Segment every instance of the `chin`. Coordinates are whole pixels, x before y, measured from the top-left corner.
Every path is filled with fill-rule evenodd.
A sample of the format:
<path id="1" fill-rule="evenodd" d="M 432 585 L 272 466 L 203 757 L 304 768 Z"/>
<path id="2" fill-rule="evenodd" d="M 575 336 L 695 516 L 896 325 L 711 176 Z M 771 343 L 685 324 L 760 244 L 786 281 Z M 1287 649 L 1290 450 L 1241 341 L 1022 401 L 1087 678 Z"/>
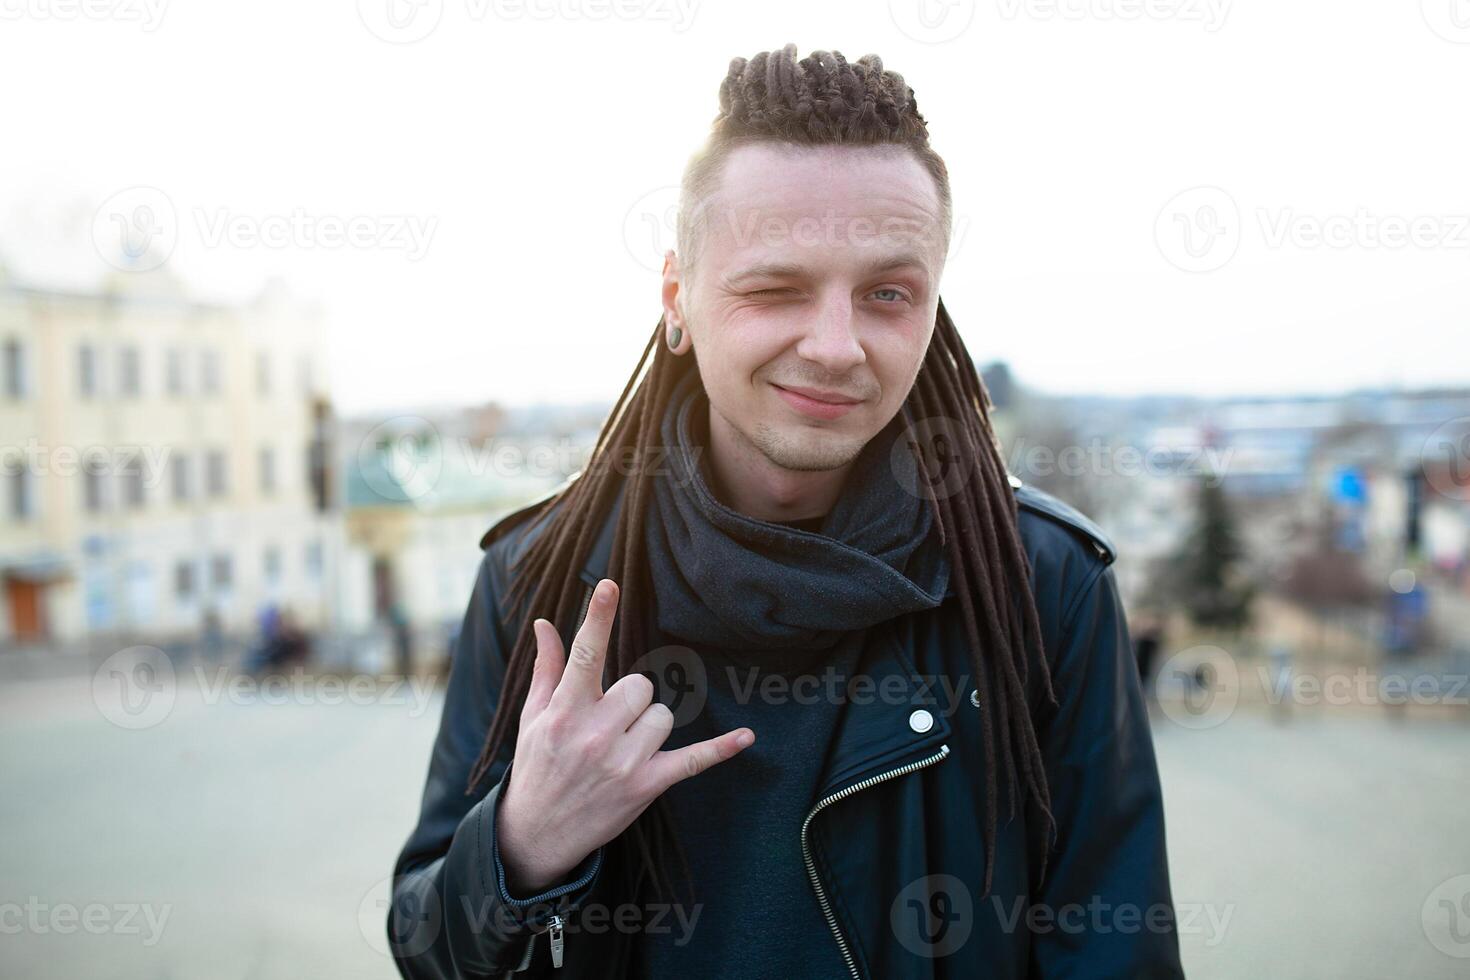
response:
<path id="1" fill-rule="evenodd" d="M 769 461 L 785 469 L 796 471 L 827 471 L 845 466 L 857 457 L 866 443 L 866 439 L 825 429 L 802 427 L 794 429 L 760 423 L 752 434 L 752 442 Z"/>

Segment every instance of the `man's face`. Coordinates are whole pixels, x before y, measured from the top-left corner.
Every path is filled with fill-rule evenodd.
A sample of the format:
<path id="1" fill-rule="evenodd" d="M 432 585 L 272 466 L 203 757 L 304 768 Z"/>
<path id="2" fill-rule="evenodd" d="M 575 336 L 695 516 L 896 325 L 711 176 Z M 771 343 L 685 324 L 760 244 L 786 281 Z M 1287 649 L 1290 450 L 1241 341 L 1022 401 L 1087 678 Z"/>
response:
<path id="1" fill-rule="evenodd" d="M 935 181 L 912 154 L 899 148 L 758 146 L 741 146 L 728 157 L 719 189 L 709 202 L 693 283 L 684 278 L 676 292 L 712 409 L 711 425 L 725 424 L 777 466 L 791 470 L 828 470 L 846 465 L 899 410 L 915 380 L 933 331 L 946 243 Z"/>

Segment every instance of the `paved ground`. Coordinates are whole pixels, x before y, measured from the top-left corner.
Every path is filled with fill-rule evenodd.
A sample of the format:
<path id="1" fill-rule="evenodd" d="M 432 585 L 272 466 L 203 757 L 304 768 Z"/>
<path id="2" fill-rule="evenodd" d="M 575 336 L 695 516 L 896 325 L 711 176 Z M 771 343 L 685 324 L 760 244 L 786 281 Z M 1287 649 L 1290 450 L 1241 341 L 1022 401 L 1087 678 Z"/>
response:
<path id="1" fill-rule="evenodd" d="M 395 977 L 380 939 L 387 874 L 414 816 L 439 706 L 404 689 L 354 697 L 319 689 L 291 695 L 212 694 L 182 684 L 166 718 L 121 714 L 105 690 L 95 697 L 89 681 L 44 680 L 0 685 L 0 974 L 6 977 L 195 980 Z M 1288 728 L 1243 710 L 1216 728 L 1195 732 L 1156 718 L 1156 741 L 1165 776 L 1170 855 L 1191 978 L 1445 978 L 1470 975 L 1470 959 L 1451 958 L 1427 939 L 1424 910 L 1435 886 L 1470 869 L 1470 724 L 1452 720 L 1388 721 L 1375 713 L 1300 714 Z M 1429 901 L 1430 929 L 1450 951 L 1470 954 L 1470 899 L 1460 921 L 1446 918 L 1463 895 L 1452 888 Z M 97 707 L 97 696 L 123 724 L 155 719 L 153 726 L 130 731 L 107 720 Z"/>

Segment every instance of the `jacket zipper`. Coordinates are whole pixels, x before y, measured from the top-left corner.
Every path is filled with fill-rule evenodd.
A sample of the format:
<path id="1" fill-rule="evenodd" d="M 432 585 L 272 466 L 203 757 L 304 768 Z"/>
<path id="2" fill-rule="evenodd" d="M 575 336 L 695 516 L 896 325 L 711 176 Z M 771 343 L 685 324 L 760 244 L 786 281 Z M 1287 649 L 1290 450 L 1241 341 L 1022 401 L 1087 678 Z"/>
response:
<path id="1" fill-rule="evenodd" d="M 564 921 L 561 915 L 553 915 L 549 921 L 547 931 L 549 936 L 552 964 L 555 969 L 563 966 L 564 946 L 563 926 Z"/>
<path id="2" fill-rule="evenodd" d="M 820 800 L 807 815 L 801 827 L 800 840 L 806 870 L 826 921 L 838 945 L 853 980 L 862 980 L 846 940 L 840 930 L 825 891 L 822 886 L 809 846 L 808 830 L 813 818 L 829 805 L 886 780 L 907 774 L 942 760 L 949 754 L 947 743 L 932 755 L 884 773 L 870 777 Z"/>

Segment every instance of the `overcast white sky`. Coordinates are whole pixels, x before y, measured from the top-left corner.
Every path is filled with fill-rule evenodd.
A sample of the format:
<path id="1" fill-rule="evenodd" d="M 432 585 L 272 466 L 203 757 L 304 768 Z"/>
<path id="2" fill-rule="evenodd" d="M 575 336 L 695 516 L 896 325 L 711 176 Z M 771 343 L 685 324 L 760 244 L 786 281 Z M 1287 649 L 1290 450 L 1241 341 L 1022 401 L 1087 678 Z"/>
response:
<path id="1" fill-rule="evenodd" d="M 173 209 L 168 267 L 202 294 L 240 294 L 276 272 L 329 308 L 333 389 L 346 412 L 424 402 L 577 400 L 615 397 L 659 315 L 657 255 L 672 242 L 672 184 L 713 117 L 729 58 L 783 45 L 879 54 L 911 84 L 953 177 L 958 231 L 941 292 L 978 360 L 1007 359 L 1024 382 L 1055 392 L 1273 392 L 1470 382 L 1470 125 L 1470 3 L 1465 0 L 880 0 L 815 3 L 688 0 L 366 0 L 340 3 L 89 0 L 97 13 L 76 13 L 74 0 L 0 0 L 0 89 L 6 93 L 5 149 L 0 155 L 0 256 L 19 276 L 94 276 L 108 269 L 90 243 L 98 207 L 121 190 L 153 188 L 119 200 Z M 269 230 L 294 215 L 300 228 L 285 246 L 214 239 L 222 224 Z M 363 245 L 334 247 L 310 236 L 350 217 L 370 218 Z"/>

